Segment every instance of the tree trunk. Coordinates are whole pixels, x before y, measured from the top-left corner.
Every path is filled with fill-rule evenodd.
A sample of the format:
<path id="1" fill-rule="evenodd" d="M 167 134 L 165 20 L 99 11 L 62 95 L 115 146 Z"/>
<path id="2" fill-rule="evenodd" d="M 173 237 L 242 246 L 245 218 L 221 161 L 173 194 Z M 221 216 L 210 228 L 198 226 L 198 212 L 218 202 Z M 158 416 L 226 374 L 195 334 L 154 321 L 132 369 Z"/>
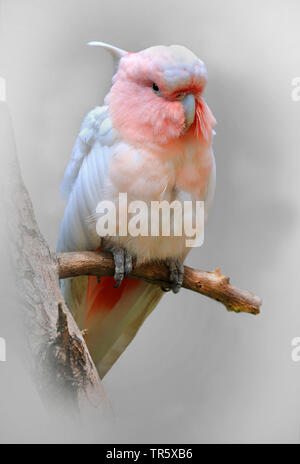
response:
<path id="1" fill-rule="evenodd" d="M 21 332 L 25 334 L 28 348 L 26 361 L 34 377 L 42 399 L 48 404 L 79 411 L 92 411 L 101 414 L 109 408 L 97 371 L 86 346 L 84 339 L 63 299 L 60 289 L 57 271 L 57 258 L 50 251 L 39 229 L 35 219 L 31 201 L 22 179 L 17 158 L 11 121 L 5 101 L 0 101 L 1 186 L 2 214 L 5 229 L 2 233 L 4 242 L 9 249 L 11 263 L 15 278 L 15 285 L 18 290 L 18 309 L 21 320 Z"/>

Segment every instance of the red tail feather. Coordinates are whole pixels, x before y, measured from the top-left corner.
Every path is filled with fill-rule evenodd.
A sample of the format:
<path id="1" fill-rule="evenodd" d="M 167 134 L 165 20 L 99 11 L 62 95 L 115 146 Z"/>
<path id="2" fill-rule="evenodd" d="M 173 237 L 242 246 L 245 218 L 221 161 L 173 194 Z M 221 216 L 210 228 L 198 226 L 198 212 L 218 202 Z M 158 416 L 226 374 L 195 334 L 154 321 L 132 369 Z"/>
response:
<path id="1" fill-rule="evenodd" d="M 114 281 L 113 277 L 102 277 L 100 282 L 98 284 L 97 278 L 93 276 L 89 276 L 88 281 L 87 306 L 87 318 L 96 313 L 100 311 L 109 311 L 113 309 L 116 304 L 121 298 L 125 290 L 127 291 L 132 290 L 138 286 L 140 282 L 139 280 L 135 279 L 124 278 L 121 284 L 118 288 L 114 288 L 115 281 Z"/>

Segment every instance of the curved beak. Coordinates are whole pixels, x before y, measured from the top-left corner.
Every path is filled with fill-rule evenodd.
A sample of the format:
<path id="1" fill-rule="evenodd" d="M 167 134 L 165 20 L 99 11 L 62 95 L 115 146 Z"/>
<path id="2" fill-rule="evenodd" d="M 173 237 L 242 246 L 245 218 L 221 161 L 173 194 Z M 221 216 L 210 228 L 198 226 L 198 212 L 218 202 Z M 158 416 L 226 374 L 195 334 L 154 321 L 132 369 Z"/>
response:
<path id="1" fill-rule="evenodd" d="M 187 130 L 192 124 L 193 124 L 195 116 L 195 96 L 191 93 L 186 95 L 185 96 L 181 101 L 182 105 L 183 104 L 185 116 L 185 125 Z"/>

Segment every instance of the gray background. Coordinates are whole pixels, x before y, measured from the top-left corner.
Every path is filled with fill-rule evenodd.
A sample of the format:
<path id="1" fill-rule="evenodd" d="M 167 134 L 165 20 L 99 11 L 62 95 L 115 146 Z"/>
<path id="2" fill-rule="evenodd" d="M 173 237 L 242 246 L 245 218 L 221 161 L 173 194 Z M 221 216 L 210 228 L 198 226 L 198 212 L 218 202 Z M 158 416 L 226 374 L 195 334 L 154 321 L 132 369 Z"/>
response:
<path id="1" fill-rule="evenodd" d="M 89 40 L 101 40 L 134 52 L 155 44 L 182 44 L 194 51 L 207 65 L 209 77 L 206 99 L 218 122 L 214 145 L 217 165 L 217 187 L 215 200 L 206 229 L 205 246 L 192 252 L 187 262 L 196 267 L 211 270 L 220 265 L 236 285 L 252 290 L 263 298 L 262 314 L 258 316 L 228 313 L 216 302 L 184 290 L 178 295 L 167 295 L 148 319 L 133 342 L 104 379 L 104 386 L 115 412 L 115 424 L 101 431 L 96 423 L 89 433 L 71 431 L 68 435 L 60 433 L 45 414 L 31 390 L 30 378 L 20 369 L 9 373 L 9 365 L 18 355 L 14 339 L 2 324 L 0 336 L 7 336 L 8 362 L 0 364 L 0 375 L 4 380 L 0 400 L 0 441 L 43 441 L 178 442 L 300 442 L 300 364 L 291 360 L 291 339 L 300 334 L 299 279 L 299 130 L 300 104 L 291 100 L 291 79 L 300 75 L 300 5 L 298 1 L 226 0 L 185 0 L 144 1 L 138 0 L 2 0 L 0 4 L 0 75 L 7 79 L 8 101 L 13 120 L 19 157 L 24 178 L 31 195 L 39 225 L 51 248 L 55 249 L 59 225 L 65 207 L 57 191 L 82 119 L 89 109 L 101 103 L 109 87 L 113 69 L 110 56 L 100 49 L 85 47 Z M 9 404 L 10 399 L 18 397 L 19 388 L 27 399 Z"/>

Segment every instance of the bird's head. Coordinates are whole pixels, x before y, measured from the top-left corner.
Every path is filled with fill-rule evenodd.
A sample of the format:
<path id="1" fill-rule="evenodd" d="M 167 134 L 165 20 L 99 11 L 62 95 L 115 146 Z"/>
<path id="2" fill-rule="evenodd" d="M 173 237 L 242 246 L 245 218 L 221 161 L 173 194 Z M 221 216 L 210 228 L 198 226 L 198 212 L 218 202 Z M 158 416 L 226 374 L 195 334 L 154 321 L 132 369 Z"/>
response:
<path id="1" fill-rule="evenodd" d="M 209 142 L 215 121 L 213 116 L 205 102 L 202 95 L 207 79 L 206 68 L 203 62 L 187 48 L 178 45 L 166 46 L 155 46 L 136 53 L 130 53 L 100 42 L 92 42 L 89 44 L 101 46 L 107 49 L 113 54 L 117 66 L 111 89 L 106 98 L 106 102 L 109 106 L 114 126 L 125 140 L 136 143 L 166 144 L 188 133 Z"/>

